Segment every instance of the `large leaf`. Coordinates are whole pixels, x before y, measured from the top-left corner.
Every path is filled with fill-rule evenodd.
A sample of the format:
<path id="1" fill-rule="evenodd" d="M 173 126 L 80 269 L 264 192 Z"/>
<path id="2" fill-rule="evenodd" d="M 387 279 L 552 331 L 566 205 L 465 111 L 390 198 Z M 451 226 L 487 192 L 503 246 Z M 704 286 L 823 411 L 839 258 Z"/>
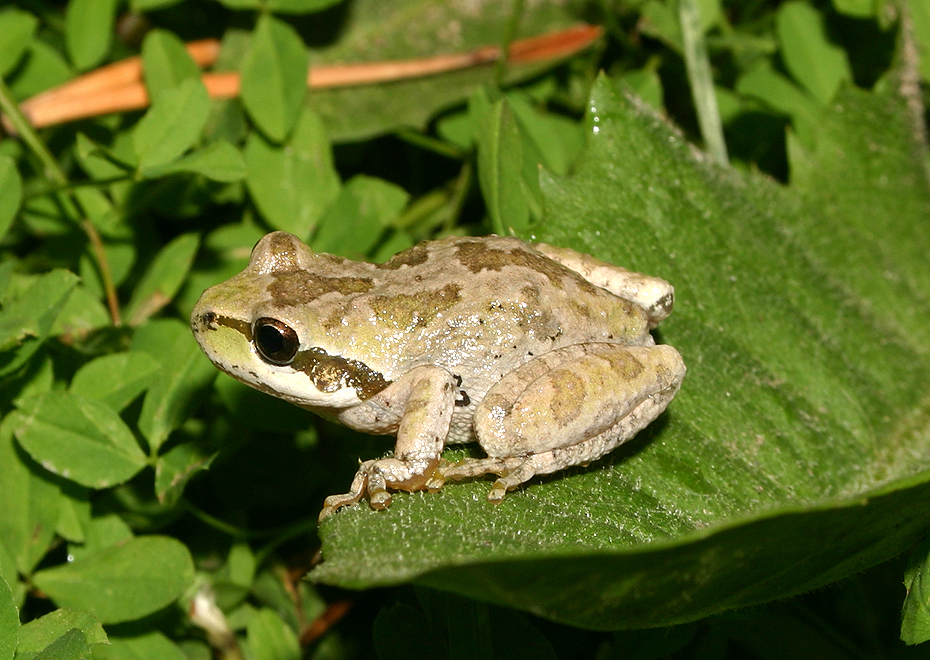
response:
<path id="1" fill-rule="evenodd" d="M 930 321 L 927 223 L 930 193 L 902 99 L 848 91 L 821 119 L 815 148 L 792 162 L 800 184 L 789 189 L 762 177 L 717 169 L 692 152 L 681 136 L 601 78 L 590 101 L 588 150 L 570 178 L 542 177 L 548 221 L 534 233 L 542 239 L 592 252 L 610 261 L 669 279 L 676 287 L 677 309 L 658 331 L 660 340 L 678 347 L 690 369 L 683 388 L 666 415 L 635 440 L 594 465 L 533 482 L 494 508 L 484 500 L 489 481 L 450 485 L 437 494 L 399 495 L 390 509 L 380 513 L 358 504 L 322 524 L 324 562 L 310 574 L 320 581 L 356 588 L 409 580 L 524 609 L 579 626 L 604 629 L 665 625 L 814 588 L 901 552 L 924 533 L 930 513 L 930 416 L 924 384 L 930 379 Z"/>

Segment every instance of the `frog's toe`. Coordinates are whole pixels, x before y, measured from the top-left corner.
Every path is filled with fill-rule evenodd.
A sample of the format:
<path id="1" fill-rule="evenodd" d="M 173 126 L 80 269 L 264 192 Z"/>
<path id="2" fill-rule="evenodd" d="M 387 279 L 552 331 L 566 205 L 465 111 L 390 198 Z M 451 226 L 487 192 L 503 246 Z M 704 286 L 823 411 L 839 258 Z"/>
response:
<path id="1" fill-rule="evenodd" d="M 324 506 L 319 515 L 318 520 L 320 522 L 334 513 L 339 509 L 356 503 L 362 498 L 362 493 L 349 493 L 334 495 L 327 497 L 324 502 Z"/>
<path id="2" fill-rule="evenodd" d="M 425 483 L 424 487 L 428 492 L 433 493 L 437 492 L 442 489 L 445 484 L 445 477 L 440 474 L 440 470 L 438 468 L 429 478 Z"/>
<path id="3" fill-rule="evenodd" d="M 383 510 L 389 507 L 392 501 L 392 495 L 386 490 L 380 490 L 382 491 L 371 492 L 369 495 L 370 506 L 374 509 L 379 510 Z"/>
<path id="4" fill-rule="evenodd" d="M 494 504 L 500 503 L 509 491 L 514 489 L 533 478 L 536 474 L 536 470 L 531 458 L 526 461 L 502 475 L 496 480 L 492 489 L 488 494 L 488 501 Z"/>

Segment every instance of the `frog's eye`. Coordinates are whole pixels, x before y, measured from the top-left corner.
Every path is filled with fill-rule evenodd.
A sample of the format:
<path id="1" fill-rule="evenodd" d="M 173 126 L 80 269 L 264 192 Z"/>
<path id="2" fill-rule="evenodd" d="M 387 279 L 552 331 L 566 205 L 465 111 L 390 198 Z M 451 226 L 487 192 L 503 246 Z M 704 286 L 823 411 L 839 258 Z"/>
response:
<path id="1" fill-rule="evenodd" d="M 253 342 L 261 358 L 272 365 L 283 366 L 288 365 L 294 358 L 298 351 L 300 342 L 296 332 L 289 326 L 279 320 L 263 317 L 255 321 L 252 328 Z"/>

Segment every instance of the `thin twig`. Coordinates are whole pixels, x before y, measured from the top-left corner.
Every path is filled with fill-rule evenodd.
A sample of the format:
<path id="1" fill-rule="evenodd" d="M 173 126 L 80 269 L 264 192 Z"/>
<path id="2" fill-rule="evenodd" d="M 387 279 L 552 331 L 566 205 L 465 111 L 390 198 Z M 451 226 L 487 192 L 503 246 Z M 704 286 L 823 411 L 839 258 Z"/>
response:
<path id="1" fill-rule="evenodd" d="M 74 217 L 78 219 L 78 225 L 87 236 L 99 270 L 112 323 L 118 327 L 121 323 L 119 305 L 108 262 L 102 242 L 96 229 L 87 217 L 78 198 L 70 188 L 69 178 L 16 103 L 11 91 L 0 77 L 0 109 L 21 137 L 23 141 L 42 164 L 44 176 L 57 186 L 62 187 L 65 198 L 69 203 Z"/>

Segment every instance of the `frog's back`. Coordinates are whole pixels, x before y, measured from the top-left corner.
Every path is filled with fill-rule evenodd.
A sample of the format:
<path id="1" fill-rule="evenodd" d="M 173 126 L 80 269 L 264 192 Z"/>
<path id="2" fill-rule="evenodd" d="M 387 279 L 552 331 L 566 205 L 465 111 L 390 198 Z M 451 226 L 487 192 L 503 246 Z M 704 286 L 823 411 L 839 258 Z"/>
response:
<path id="1" fill-rule="evenodd" d="M 401 343 L 395 347 L 411 361 L 421 360 L 453 367 L 478 361 L 484 363 L 497 362 L 509 368 L 545 351 L 576 343 L 598 341 L 639 345 L 652 343 L 644 310 L 634 304 L 586 281 L 582 276 L 516 238 L 492 236 L 486 237 L 452 237 L 415 246 L 379 266 L 379 285 L 353 301 L 353 310 L 383 326 L 384 334 Z"/>

